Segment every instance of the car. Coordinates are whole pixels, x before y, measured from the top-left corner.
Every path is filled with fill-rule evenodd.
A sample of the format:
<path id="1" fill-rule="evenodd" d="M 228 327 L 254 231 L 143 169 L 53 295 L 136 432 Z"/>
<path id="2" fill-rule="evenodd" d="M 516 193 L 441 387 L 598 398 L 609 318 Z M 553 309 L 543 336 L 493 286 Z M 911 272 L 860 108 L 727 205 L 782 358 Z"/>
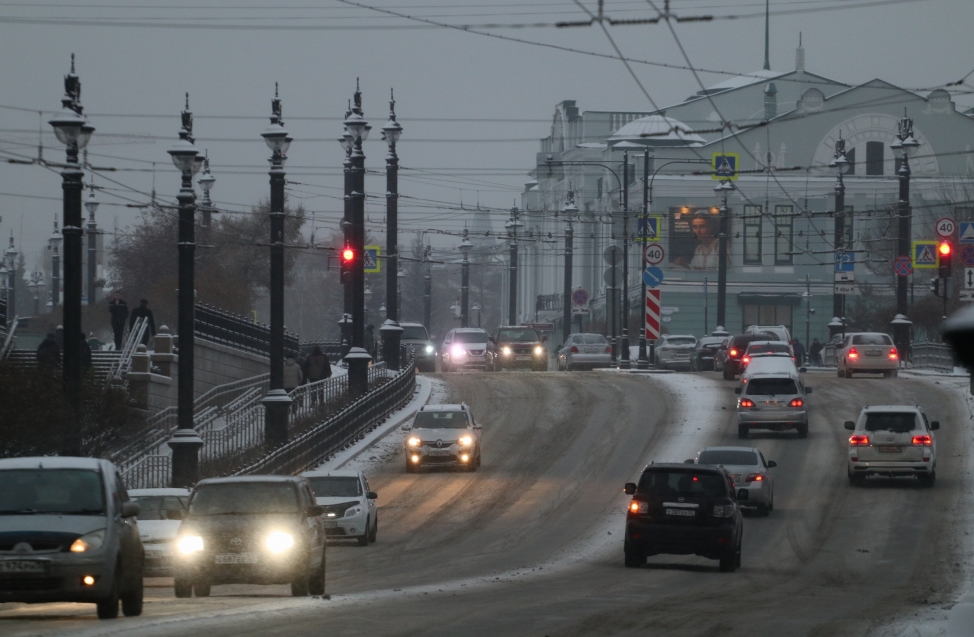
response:
<path id="1" fill-rule="evenodd" d="M 667 334 L 661 336 L 654 349 L 654 364 L 657 369 L 672 369 L 683 368 L 689 370 L 691 365 L 691 359 L 697 344 L 696 336 L 690 335 L 677 335 Z"/>
<path id="2" fill-rule="evenodd" d="M 716 371 L 716 356 L 721 347 L 728 341 L 728 337 L 715 337 L 711 336 L 701 338 L 698 342 L 691 356 L 690 371 Z"/>
<path id="3" fill-rule="evenodd" d="M 533 371 L 547 371 L 547 351 L 544 344 L 547 340 L 547 336 L 542 336 L 533 328 L 522 326 L 501 326 L 496 329 L 490 339 L 488 350 L 490 361 L 489 370 L 494 371 L 501 371 L 505 369 L 523 367 L 529 368 Z"/>
<path id="4" fill-rule="evenodd" d="M 769 340 L 776 340 L 788 343 L 792 343 L 792 338 L 789 329 L 784 325 L 750 325 L 745 331 L 745 333 L 757 336 L 761 336 L 774 335 Z"/>
<path id="5" fill-rule="evenodd" d="M 441 371 L 448 372 L 466 369 L 481 369 L 486 371 L 489 366 L 488 348 L 489 336 L 487 332 L 480 328 L 456 328 L 449 331 L 444 339 L 440 352 L 441 362 Z"/>
<path id="6" fill-rule="evenodd" d="M 824 345 L 821 355 L 822 359 L 822 366 L 828 367 L 836 365 L 836 353 L 845 339 L 845 333 L 838 333 L 829 338 Z"/>
<path id="7" fill-rule="evenodd" d="M 469 471 L 475 471 L 480 466 L 482 453 L 481 442 L 482 426 L 475 421 L 469 407 L 465 403 L 455 404 L 427 405 L 418 411 L 412 423 L 402 427 L 408 434 L 405 442 L 406 468 L 407 473 L 416 472 L 425 466 L 442 466 L 460 468 Z"/>
<path id="8" fill-rule="evenodd" d="M 308 479 L 295 476 L 253 475 L 236 477 L 203 479 L 196 484 L 191 493 L 188 512 L 177 533 L 174 566 L 174 591 L 177 598 L 210 596 L 212 584 L 290 584 L 292 596 L 323 595 L 325 591 L 326 547 L 322 507 L 317 504 Z"/>
<path id="9" fill-rule="evenodd" d="M 741 501 L 748 506 L 756 508 L 758 515 L 767 516 L 774 508 L 774 489 L 772 469 L 778 465 L 775 461 L 767 461 L 759 449 L 750 447 L 717 446 L 706 448 L 700 451 L 695 458 L 687 461 L 688 463 L 721 466 L 728 472 L 736 490 L 748 490 L 747 498 Z"/>
<path id="10" fill-rule="evenodd" d="M 611 347 L 603 335 L 595 333 L 576 333 L 570 335 L 556 355 L 558 370 L 571 371 L 582 368 L 594 368 L 601 367 L 608 368 L 611 364 Z"/>
<path id="11" fill-rule="evenodd" d="M 129 496 L 141 508 L 137 519 L 141 538 L 145 550 L 144 573 L 145 577 L 166 577 L 172 575 L 172 563 L 173 541 L 187 509 L 190 490 L 181 488 L 130 489 Z"/>
<path id="12" fill-rule="evenodd" d="M 794 360 L 790 357 L 782 356 L 759 356 L 748 363 L 747 367 L 743 371 L 741 375 L 741 386 L 746 385 L 750 377 L 757 375 L 775 373 L 787 374 L 792 375 L 805 372 L 806 368 L 802 367 L 800 368 L 796 367 Z"/>
<path id="13" fill-rule="evenodd" d="M 400 343 L 407 347 L 412 347 L 416 358 L 416 370 L 431 373 L 436 371 L 436 349 L 424 325 L 417 322 L 400 322 L 399 324 L 403 331 L 400 336 Z"/>
<path id="14" fill-rule="evenodd" d="M 806 387 L 800 374 L 792 365 L 792 370 L 758 371 L 748 374 L 747 380 L 734 390 L 740 397 L 737 402 L 738 422 L 738 437 L 745 440 L 752 429 L 763 429 L 777 431 L 796 430 L 799 438 L 807 438 L 808 431 L 807 395 L 812 393 L 812 387 Z"/>
<path id="15" fill-rule="evenodd" d="M 850 483 L 857 485 L 864 483 L 868 475 L 895 476 L 916 476 L 922 486 L 933 486 L 936 479 L 937 458 L 936 437 L 935 433 L 940 427 L 939 421 L 930 421 L 921 407 L 914 405 L 881 405 L 863 407 L 856 421 L 844 422 L 845 429 L 853 432 L 849 439 L 847 472 Z"/>
<path id="16" fill-rule="evenodd" d="M 136 519 L 140 506 L 131 501 L 117 468 L 108 460 L 76 457 L 24 457 L 0 459 L 0 603 L 19 602 L 24 603 L 67 602 L 96 604 L 98 618 L 113 619 L 118 616 L 120 602 L 125 616 L 140 616 L 143 606 L 143 549 Z"/>
<path id="17" fill-rule="evenodd" d="M 884 333 L 847 333 L 836 353 L 837 376 L 841 378 L 851 378 L 854 373 L 879 373 L 888 378 L 897 376 L 899 364 L 899 354 L 890 336 Z"/>
<path id="18" fill-rule="evenodd" d="M 630 568 L 645 565 L 648 556 L 663 554 L 695 555 L 718 560 L 721 571 L 731 572 L 740 567 L 743 530 L 743 518 L 737 500 L 749 497 L 747 489 L 736 492 L 727 472 L 722 467 L 669 463 L 647 465 L 637 483 L 625 483 L 624 492 L 632 497 L 627 508 L 624 541 L 624 565 Z"/>
<path id="19" fill-rule="evenodd" d="M 732 380 L 742 373 L 744 367 L 742 359 L 747 347 L 752 341 L 759 340 L 768 340 L 765 334 L 760 336 L 753 334 L 742 334 L 731 337 L 728 341 L 727 345 L 718 352 L 718 362 L 722 370 L 722 375 L 725 380 Z"/>
<path id="20" fill-rule="evenodd" d="M 790 358 L 794 364 L 795 358 L 792 346 L 786 342 L 774 341 L 753 341 L 749 343 L 741 360 L 742 365 L 746 368 L 753 359 L 761 357 L 781 357 Z"/>
<path id="21" fill-rule="evenodd" d="M 355 538 L 360 546 L 365 546 L 376 541 L 378 523 L 376 505 L 377 494 L 371 490 L 365 475 L 361 471 L 345 470 L 333 470 L 329 471 L 310 471 L 300 474 L 309 481 L 317 503 L 323 508 L 322 519 L 324 523 L 326 536 L 338 538 Z"/>

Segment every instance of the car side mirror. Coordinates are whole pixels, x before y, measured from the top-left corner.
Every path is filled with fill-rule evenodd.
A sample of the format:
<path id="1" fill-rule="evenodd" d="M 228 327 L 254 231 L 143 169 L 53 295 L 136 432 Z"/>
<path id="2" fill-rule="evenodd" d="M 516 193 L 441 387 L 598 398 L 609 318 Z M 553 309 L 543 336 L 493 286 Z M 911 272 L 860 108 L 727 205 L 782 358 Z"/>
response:
<path id="1" fill-rule="evenodd" d="M 546 336 L 542 336 L 541 339 L 542 344 L 548 340 L 548 337 Z"/>
<path id="2" fill-rule="evenodd" d="M 940 422 L 938 421 L 932 421 L 931 424 L 931 430 L 939 430 L 940 426 Z"/>
<path id="3" fill-rule="evenodd" d="M 844 429 L 852 431 L 855 429 L 855 422 L 853 421 L 845 421 L 844 425 Z"/>
<path id="4" fill-rule="evenodd" d="M 745 501 L 749 499 L 749 493 L 747 489 L 740 489 L 737 493 L 737 501 Z"/>
<path id="5" fill-rule="evenodd" d="M 378 497 L 377 493 L 371 491 L 367 493 L 367 499 L 372 500 L 376 500 Z"/>
<path id="6" fill-rule="evenodd" d="M 800 367 L 799 370 L 800 373 L 805 373 L 807 370 L 807 368 L 805 367 Z"/>
<path id="7" fill-rule="evenodd" d="M 134 502 L 126 502 L 122 504 L 121 513 L 121 518 L 127 518 L 136 517 L 140 514 L 141 510 L 140 505 Z"/>
<path id="8" fill-rule="evenodd" d="M 496 341 L 494 337 L 489 337 L 489 339 L 488 339 L 490 343 L 496 344 Z"/>
<path id="9" fill-rule="evenodd" d="M 774 461 L 768 461 L 767 464 L 768 468 L 772 468 L 777 467 L 777 463 Z"/>
<path id="10" fill-rule="evenodd" d="M 741 387 L 737 387 L 734 389 L 734 393 L 739 395 L 740 394 L 742 393 L 742 389 Z"/>
<path id="11" fill-rule="evenodd" d="M 635 494 L 636 490 L 636 483 L 625 483 L 624 487 L 624 491 L 627 495 L 631 495 Z"/>
<path id="12" fill-rule="evenodd" d="M 411 425 L 407 423 L 401 427 L 401 430 L 406 431 L 410 431 L 412 427 L 411 426 Z"/>
<path id="13" fill-rule="evenodd" d="M 315 504 L 308 507 L 306 511 L 306 517 L 317 517 L 321 515 L 324 511 L 323 507 L 319 505 Z"/>
<path id="14" fill-rule="evenodd" d="M 473 425 L 473 429 L 477 430 L 481 430 L 483 428 L 482 424 L 478 423 L 476 423 Z"/>
<path id="15" fill-rule="evenodd" d="M 169 520 L 174 520 L 176 521 L 184 519 L 184 511 L 181 509 L 171 509 L 166 512 L 166 518 Z"/>
<path id="16" fill-rule="evenodd" d="M 808 394 L 814 393 L 813 392 L 813 388 L 811 387 L 806 387 L 805 389 L 805 393 Z"/>

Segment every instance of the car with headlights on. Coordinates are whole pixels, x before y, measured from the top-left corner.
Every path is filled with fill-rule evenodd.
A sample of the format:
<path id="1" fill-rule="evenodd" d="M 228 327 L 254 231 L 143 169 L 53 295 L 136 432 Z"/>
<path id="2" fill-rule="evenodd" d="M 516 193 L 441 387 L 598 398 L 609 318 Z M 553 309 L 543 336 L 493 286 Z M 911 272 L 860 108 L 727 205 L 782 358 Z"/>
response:
<path id="1" fill-rule="evenodd" d="M 937 457 L 936 436 L 934 432 L 940 428 L 939 421 L 930 421 L 922 408 L 915 405 L 880 405 L 863 407 L 857 421 L 846 421 L 843 426 L 852 433 L 849 439 L 847 470 L 850 484 L 862 484 L 869 475 L 878 475 L 891 477 L 916 476 L 922 486 L 933 486 L 936 479 Z"/>
<path id="2" fill-rule="evenodd" d="M 489 335 L 486 331 L 480 328 L 456 328 L 449 331 L 443 341 L 440 354 L 441 362 L 441 371 L 445 372 L 458 371 L 466 369 L 476 369 L 487 370 L 489 365 L 489 355 L 488 351 Z"/>
<path id="3" fill-rule="evenodd" d="M 310 471 L 300 474 L 309 481 L 317 503 L 322 507 L 322 515 L 326 536 L 336 539 L 355 539 L 361 547 L 376 542 L 378 521 L 375 501 L 378 495 L 370 489 L 366 476 L 361 471 L 345 470 L 332 470 L 330 471 Z"/>
<path id="4" fill-rule="evenodd" d="M 541 336 L 534 328 L 521 326 L 502 326 L 497 328 L 491 337 L 488 350 L 491 371 L 500 371 L 510 368 L 529 368 L 535 371 L 547 371 L 547 350 L 544 344 L 547 340 L 547 336 Z"/>
<path id="5" fill-rule="evenodd" d="M 720 336 L 711 336 L 701 338 L 697 343 L 692 353 L 690 367 L 691 371 L 717 371 L 716 364 L 716 357 L 722 346 L 726 345 L 728 338 Z"/>
<path id="6" fill-rule="evenodd" d="M 735 393 L 740 396 L 737 402 L 738 422 L 738 438 L 746 439 L 752 429 L 762 429 L 776 431 L 796 430 L 799 438 L 807 438 L 808 431 L 807 395 L 812 393 L 812 387 L 806 387 L 800 374 L 789 359 L 787 368 L 781 360 L 782 368 L 776 369 L 748 370 L 739 387 L 735 388 Z M 757 359 L 754 364 L 772 359 L 775 364 L 779 362 L 772 357 Z"/>
<path id="7" fill-rule="evenodd" d="M 406 472 L 413 473 L 425 466 L 441 466 L 459 468 L 469 471 L 475 471 L 481 465 L 481 438 L 482 426 L 475 422 L 469 407 L 464 403 L 456 404 L 426 405 L 418 411 L 412 423 L 406 425 L 402 428 L 408 432 L 405 444 Z"/>
<path id="8" fill-rule="evenodd" d="M 417 322 L 400 322 L 399 324 L 403 331 L 400 336 L 400 341 L 402 345 L 413 348 L 416 359 L 416 370 L 424 372 L 436 372 L 436 349 L 424 325 Z"/>
<path id="9" fill-rule="evenodd" d="M 748 497 L 748 491 L 736 492 L 727 472 L 719 466 L 660 463 L 646 466 L 637 483 L 625 483 L 624 492 L 632 497 L 627 507 L 624 542 L 624 562 L 626 567 L 639 567 L 646 563 L 648 556 L 662 554 L 695 555 L 718 560 L 720 571 L 731 572 L 740 567 L 743 530 L 743 519 L 737 500 Z"/>
<path id="10" fill-rule="evenodd" d="M 844 339 L 835 352 L 838 377 L 852 378 L 853 373 L 881 373 L 885 377 L 896 377 L 898 373 L 899 362 L 899 354 L 890 336 L 884 333 L 847 333 Z"/>
<path id="11" fill-rule="evenodd" d="M 738 494 L 744 489 L 748 492 L 746 497 L 739 499 L 742 506 L 754 507 L 759 515 L 766 516 L 774 509 L 774 482 L 771 470 L 778 465 L 775 461 L 768 461 L 759 449 L 748 447 L 716 446 L 702 449 L 695 458 L 686 462 L 696 464 L 720 466 L 727 471 Z"/>
<path id="12" fill-rule="evenodd" d="M 690 369 L 692 357 L 696 348 L 697 340 L 693 335 L 676 335 L 666 334 L 657 342 L 654 352 L 654 362 L 657 369 Z"/>
<path id="13" fill-rule="evenodd" d="M 118 617 L 120 600 L 125 616 L 140 616 L 143 605 L 143 548 L 136 519 L 140 507 L 130 500 L 121 477 L 112 462 L 100 459 L 72 457 L 24 457 L 0 459 L 0 603 L 19 602 L 23 603 L 68 602 L 96 604 L 98 618 L 111 619 Z"/>
<path id="14" fill-rule="evenodd" d="M 138 525 L 145 552 L 144 573 L 146 577 L 172 576 L 172 561 L 173 541 L 187 509 L 190 491 L 182 488 L 153 488 L 129 490 L 129 497 L 139 505 Z"/>
<path id="15" fill-rule="evenodd" d="M 308 480 L 301 476 L 253 476 L 204 479 L 196 484 L 190 497 L 188 513 L 180 525 L 175 544 L 174 592 L 176 597 L 209 596 L 213 584 L 290 584 L 292 596 L 323 595 L 325 590 L 326 548 L 324 523 L 321 518 L 323 510 L 316 502 Z"/>
<path id="16" fill-rule="evenodd" d="M 571 371 L 586 368 L 608 368 L 611 364 L 611 347 L 603 335 L 595 333 L 574 333 L 569 336 L 557 354 L 557 362 L 558 370 Z"/>

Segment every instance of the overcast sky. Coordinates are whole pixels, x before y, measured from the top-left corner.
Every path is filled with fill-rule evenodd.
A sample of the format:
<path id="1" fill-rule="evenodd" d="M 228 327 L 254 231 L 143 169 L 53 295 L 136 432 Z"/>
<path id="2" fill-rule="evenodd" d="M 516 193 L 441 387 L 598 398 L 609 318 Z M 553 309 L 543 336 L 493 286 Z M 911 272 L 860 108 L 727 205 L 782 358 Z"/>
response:
<path id="1" fill-rule="evenodd" d="M 621 61 L 501 40 L 411 21 L 327 0 L 215 0 L 54 0 L 0 3 L 0 157 L 36 157 L 40 122 L 46 160 L 61 161 L 64 155 L 46 122 L 59 106 L 71 52 L 76 53 L 84 107 L 97 131 L 89 146 L 91 164 L 118 169 L 94 177 L 102 204 L 97 221 L 104 230 L 132 226 L 140 212 L 125 205 L 146 203 L 154 180 L 159 199 L 173 200 L 180 180 L 166 152 L 177 134 L 184 93 L 189 91 L 198 147 L 208 149 L 216 182 L 212 198 L 226 211 L 244 211 L 267 193 L 267 149 L 258 135 L 267 124 L 274 83 L 279 81 L 286 128 L 295 139 L 288 156 L 289 197 L 314 212 L 319 236 L 336 228 L 341 211 L 343 153 L 337 142 L 346 105 L 360 76 L 366 117 L 375 128 L 366 148 L 368 169 L 384 171 L 385 146 L 377 131 L 387 119 L 389 87 L 395 87 L 398 119 L 405 128 L 398 152 L 404 169 L 400 183 L 401 205 L 401 229 L 462 229 L 465 213 L 447 208 L 464 204 L 508 208 L 517 200 L 558 101 L 573 98 L 582 110 L 651 110 L 651 106 Z M 854 85 L 878 77 L 904 87 L 926 89 L 959 80 L 974 69 L 974 3 L 968 0 L 771 0 L 771 68 L 793 70 L 799 31 L 803 33 L 807 70 Z M 507 27 L 587 18 L 572 0 L 363 0 L 368 5 L 506 36 L 613 55 L 612 46 L 601 28 Z M 740 16 L 673 26 L 694 67 L 739 74 L 762 68 L 764 51 L 764 0 L 673 0 L 670 7 L 676 15 Z M 31 269 L 38 266 L 56 214 L 60 216 L 60 175 L 53 169 L 0 163 L 0 236 L 5 247 L 12 229 Z M 686 67 L 686 63 L 667 25 L 605 26 L 625 57 Z M 632 63 L 633 70 L 659 106 L 677 103 L 700 88 L 691 71 Z M 649 18 L 657 13 L 642 0 L 605 0 L 605 13 L 614 19 Z M 384 176 L 367 176 L 367 215 L 374 228 L 383 222 Z M 974 106 L 969 84 L 954 88 L 959 109 Z M 727 79 L 728 74 L 700 73 L 705 86 Z M 581 4 L 594 12 L 598 3 L 588 0 Z M 507 213 L 494 215 L 498 230 Z"/>

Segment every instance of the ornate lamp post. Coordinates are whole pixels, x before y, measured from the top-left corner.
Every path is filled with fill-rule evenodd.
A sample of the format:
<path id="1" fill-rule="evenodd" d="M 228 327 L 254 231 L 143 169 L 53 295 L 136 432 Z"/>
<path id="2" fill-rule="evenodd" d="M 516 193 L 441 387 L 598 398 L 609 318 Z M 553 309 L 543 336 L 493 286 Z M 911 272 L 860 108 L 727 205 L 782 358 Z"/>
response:
<path id="1" fill-rule="evenodd" d="M 509 293 L 508 324 L 513 326 L 517 324 L 517 296 L 518 274 L 518 251 L 517 228 L 523 226 L 523 222 L 518 219 L 518 211 L 515 205 L 511 210 L 511 216 L 509 220 L 505 225 L 509 230 L 510 243 L 509 270 Z"/>
<path id="2" fill-rule="evenodd" d="M 563 302 L 563 336 L 562 343 L 566 343 L 571 333 L 572 306 L 573 270 L 573 225 L 574 217 L 578 215 L 578 209 L 574 201 L 574 193 L 570 188 L 563 212 L 566 218 L 566 223 L 564 257 Z"/>
<path id="3" fill-rule="evenodd" d="M 342 224 L 343 240 L 343 251 L 350 246 L 351 209 L 353 205 L 351 196 L 353 179 L 353 167 L 351 155 L 354 144 L 352 136 L 346 128 L 344 134 L 338 140 L 345 152 L 345 159 L 343 163 L 344 183 L 344 195 L 343 200 L 344 208 Z M 338 321 L 340 329 L 342 344 L 342 358 L 347 355 L 351 340 L 351 311 L 352 299 L 351 272 L 346 270 L 345 261 L 343 257 L 340 261 L 341 282 L 343 287 L 343 317 Z M 349 107 L 345 114 L 346 120 L 352 113 L 350 102 Z M 341 364 L 347 366 L 347 363 L 343 360 Z"/>
<path id="4" fill-rule="evenodd" d="M 203 168 L 203 174 L 197 181 L 203 193 L 200 205 L 203 215 L 201 224 L 203 228 L 209 228 L 212 220 L 211 215 L 216 211 L 210 198 L 210 191 L 215 183 L 216 179 L 210 172 L 208 156 L 208 151 L 204 153 Z"/>
<path id="5" fill-rule="evenodd" d="M 726 296 L 727 274 L 727 245 L 729 230 L 729 210 L 727 202 L 728 193 L 734 190 L 733 184 L 729 180 L 724 180 L 714 189 L 721 197 L 721 205 L 719 215 L 718 256 L 719 260 L 718 269 L 717 314 L 716 322 L 720 326 L 726 325 Z"/>
<path id="6" fill-rule="evenodd" d="M 462 254 L 461 300 L 460 305 L 460 311 L 461 327 L 465 328 L 469 326 L 469 269 L 470 265 L 469 258 L 469 254 L 472 244 L 469 239 L 468 229 L 464 228 L 463 234 L 463 238 L 459 247 Z"/>
<path id="7" fill-rule="evenodd" d="M 63 240 L 63 236 L 58 228 L 57 218 L 55 215 L 53 234 L 49 237 L 48 246 L 52 253 L 51 295 L 48 304 L 52 311 L 61 303 L 60 292 L 61 294 L 61 260 L 59 248 Z"/>
<path id="8" fill-rule="evenodd" d="M 44 279 L 44 273 L 40 271 L 34 271 L 30 273 L 30 283 L 27 285 L 33 290 L 33 300 L 34 304 L 33 309 L 33 315 L 38 316 L 40 312 L 40 291 L 44 286 L 43 277 Z"/>
<path id="9" fill-rule="evenodd" d="M 913 133 L 913 121 L 906 116 L 906 110 L 904 110 L 904 118 L 899 122 L 897 140 L 889 146 L 894 152 L 901 151 L 901 162 L 898 171 L 899 186 L 898 215 L 898 255 L 910 258 L 912 211 L 910 204 L 910 184 L 911 170 L 909 166 L 909 158 L 915 154 L 920 145 Z M 912 323 L 908 318 L 907 278 L 896 276 L 896 297 L 897 313 L 892 322 L 895 342 L 900 354 L 900 362 L 905 361 L 911 358 L 910 330 Z"/>
<path id="10" fill-rule="evenodd" d="M 386 157 L 386 176 L 387 185 L 386 202 L 387 206 L 386 225 L 386 298 L 387 317 L 380 329 L 383 346 L 383 357 L 389 368 L 396 370 L 400 368 L 400 345 L 402 330 L 399 324 L 400 306 L 398 295 L 398 179 L 399 162 L 396 147 L 402 132 L 402 127 L 396 120 L 394 94 L 390 90 L 390 112 L 389 119 L 382 129 L 383 138 L 388 144 L 388 153 Z"/>
<path id="11" fill-rule="evenodd" d="M 845 148 L 845 140 L 841 139 L 841 134 L 835 144 L 833 160 L 827 165 L 836 171 L 837 179 L 834 190 L 835 200 L 834 229 L 834 237 L 833 244 L 836 252 L 845 251 L 845 223 L 844 206 L 845 188 L 843 175 L 848 173 L 852 166 L 848 160 Z M 844 305 L 845 295 L 833 293 L 833 321 L 830 326 L 836 325 L 839 327 L 830 327 L 830 337 L 841 330 L 844 314 Z"/>
<path id="12" fill-rule="evenodd" d="M 91 306 L 97 302 L 95 281 L 96 277 L 97 241 L 97 236 L 98 232 L 95 218 L 95 214 L 100 204 L 96 196 L 94 184 L 89 185 L 90 194 L 88 200 L 83 204 L 88 213 L 88 223 L 87 227 L 88 243 L 87 288 L 87 295 L 88 305 Z"/>
<path id="13" fill-rule="evenodd" d="M 7 315 L 11 321 L 16 315 L 16 288 L 17 274 L 16 270 L 19 253 L 15 248 L 13 234 L 11 230 L 8 249 L 4 252 L 4 262 L 8 276 L 7 283 Z"/>
<path id="14" fill-rule="evenodd" d="M 402 287 L 405 274 L 400 265 L 398 269 L 397 276 L 397 286 L 396 290 L 397 300 L 397 305 L 401 313 L 402 303 Z"/>

